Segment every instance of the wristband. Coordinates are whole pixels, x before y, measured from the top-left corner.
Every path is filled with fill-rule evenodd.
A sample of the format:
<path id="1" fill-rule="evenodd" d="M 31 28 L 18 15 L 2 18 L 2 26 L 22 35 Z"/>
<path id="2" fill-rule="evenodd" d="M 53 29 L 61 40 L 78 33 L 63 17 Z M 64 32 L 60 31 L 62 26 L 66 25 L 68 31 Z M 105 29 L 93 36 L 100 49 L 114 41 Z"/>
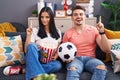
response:
<path id="1" fill-rule="evenodd" d="M 99 32 L 100 36 L 101 35 L 105 34 L 105 32 Z"/>

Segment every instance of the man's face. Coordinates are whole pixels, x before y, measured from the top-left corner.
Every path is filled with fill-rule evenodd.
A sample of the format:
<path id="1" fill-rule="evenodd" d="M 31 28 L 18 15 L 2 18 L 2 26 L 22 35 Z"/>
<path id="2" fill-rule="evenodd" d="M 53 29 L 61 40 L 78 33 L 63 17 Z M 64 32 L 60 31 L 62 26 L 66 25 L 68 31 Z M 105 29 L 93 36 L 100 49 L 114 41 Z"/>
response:
<path id="1" fill-rule="evenodd" d="M 80 9 L 75 9 L 77 10 L 74 10 L 72 15 L 72 19 L 74 23 L 74 24 L 79 26 L 85 23 L 86 15 L 85 17 L 85 12 L 84 11 Z"/>

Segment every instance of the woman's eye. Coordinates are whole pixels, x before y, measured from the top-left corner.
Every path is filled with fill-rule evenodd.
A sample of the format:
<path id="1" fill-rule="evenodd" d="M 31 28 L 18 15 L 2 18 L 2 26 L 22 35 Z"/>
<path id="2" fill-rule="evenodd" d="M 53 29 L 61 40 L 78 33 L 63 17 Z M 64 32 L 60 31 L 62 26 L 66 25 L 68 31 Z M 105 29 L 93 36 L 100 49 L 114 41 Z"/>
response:
<path id="1" fill-rule="evenodd" d="M 50 18 L 48 15 L 46 18 Z"/>

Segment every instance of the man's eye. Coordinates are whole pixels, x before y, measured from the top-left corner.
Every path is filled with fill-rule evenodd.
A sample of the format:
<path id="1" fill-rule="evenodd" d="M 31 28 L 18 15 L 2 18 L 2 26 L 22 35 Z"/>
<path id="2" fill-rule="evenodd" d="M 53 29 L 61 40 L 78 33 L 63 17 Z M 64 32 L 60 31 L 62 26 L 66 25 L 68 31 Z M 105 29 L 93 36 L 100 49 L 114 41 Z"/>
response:
<path id="1" fill-rule="evenodd" d="M 84 15 L 82 14 L 81 12 L 80 16 Z"/>
<path id="2" fill-rule="evenodd" d="M 74 14 L 74 16 L 77 16 L 79 14 Z"/>

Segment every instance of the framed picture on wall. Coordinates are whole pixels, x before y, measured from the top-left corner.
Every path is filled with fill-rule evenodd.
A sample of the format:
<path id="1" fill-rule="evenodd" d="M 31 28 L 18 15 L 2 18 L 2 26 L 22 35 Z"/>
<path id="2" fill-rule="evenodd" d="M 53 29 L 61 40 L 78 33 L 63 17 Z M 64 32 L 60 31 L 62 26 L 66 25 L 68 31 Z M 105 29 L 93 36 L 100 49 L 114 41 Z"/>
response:
<path id="1" fill-rule="evenodd" d="M 91 1 L 89 0 L 76 0 L 76 3 L 89 3 Z"/>
<path id="2" fill-rule="evenodd" d="M 55 13 L 55 17 L 66 17 L 66 13 L 65 10 L 56 10 Z"/>

